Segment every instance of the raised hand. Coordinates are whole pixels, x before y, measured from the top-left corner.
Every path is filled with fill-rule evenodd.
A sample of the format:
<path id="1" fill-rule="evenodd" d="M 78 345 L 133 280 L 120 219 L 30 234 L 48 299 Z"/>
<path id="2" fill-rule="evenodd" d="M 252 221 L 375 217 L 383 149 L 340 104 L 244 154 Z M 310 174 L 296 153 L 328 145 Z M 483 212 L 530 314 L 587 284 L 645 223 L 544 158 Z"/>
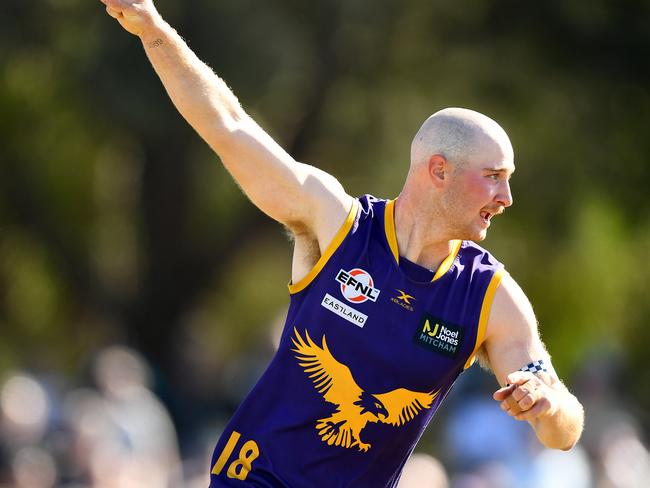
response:
<path id="1" fill-rule="evenodd" d="M 142 38 L 145 32 L 157 22 L 163 20 L 154 5 L 152 0 L 99 0 L 106 5 L 106 10 L 109 15 L 117 20 L 123 28 L 132 34 Z"/>

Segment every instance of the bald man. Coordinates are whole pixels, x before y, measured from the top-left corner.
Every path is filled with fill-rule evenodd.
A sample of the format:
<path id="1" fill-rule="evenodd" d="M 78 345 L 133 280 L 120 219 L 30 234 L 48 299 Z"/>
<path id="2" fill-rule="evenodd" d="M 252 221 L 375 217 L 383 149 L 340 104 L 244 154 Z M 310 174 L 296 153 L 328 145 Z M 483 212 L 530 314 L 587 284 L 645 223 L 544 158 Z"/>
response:
<path id="1" fill-rule="evenodd" d="M 198 59 L 157 12 L 151 0 L 102 0 L 111 16 L 142 41 L 144 49 L 178 110 L 220 157 L 226 168 L 255 205 L 292 232 L 294 239 L 289 311 L 277 354 L 223 432 L 215 448 L 210 469 L 212 486 L 335 487 L 395 486 L 404 465 L 421 434 L 458 375 L 477 359 L 493 371 L 501 386 L 493 396 L 509 416 L 529 422 L 543 446 L 567 450 L 576 443 L 582 431 L 583 409 L 558 378 L 539 335 L 533 310 L 522 290 L 493 256 L 475 243 L 484 239 L 492 219 L 513 204 L 509 181 L 515 169 L 512 146 L 504 130 L 495 121 L 474 111 L 457 108 L 442 109 L 426 120 L 412 141 L 410 166 L 400 197 L 391 201 L 370 196 L 352 198 L 334 177 L 314 167 L 294 160 L 248 116 L 226 84 Z"/>

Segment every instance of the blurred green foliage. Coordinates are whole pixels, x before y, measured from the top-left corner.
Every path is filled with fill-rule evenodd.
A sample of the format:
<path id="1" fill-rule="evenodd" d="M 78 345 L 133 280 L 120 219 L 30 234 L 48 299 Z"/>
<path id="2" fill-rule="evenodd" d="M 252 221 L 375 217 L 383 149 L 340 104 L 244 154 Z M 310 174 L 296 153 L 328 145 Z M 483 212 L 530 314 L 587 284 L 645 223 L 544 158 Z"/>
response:
<path id="1" fill-rule="evenodd" d="M 646 120 L 650 113 L 650 0 L 617 0 L 518 2 L 513 0 L 409 1 L 188 0 L 184 2 L 158 1 L 158 8 L 200 56 L 227 80 L 251 114 L 297 158 L 335 174 L 352 194 L 397 195 L 407 171 L 410 139 L 426 116 L 447 105 L 478 109 L 500 122 L 513 139 L 518 170 L 512 182 L 515 204 L 494 226 L 485 245 L 504 261 L 533 301 L 545 340 L 562 376 L 568 377 L 607 350 L 622 355 L 634 379 L 625 384 L 633 400 L 645 407 L 645 426 L 650 426 L 650 373 L 645 355 L 650 338 L 650 196 L 650 144 Z M 96 349 L 109 342 L 124 339 L 142 350 L 169 378 L 182 377 L 197 357 L 216 375 L 247 346 L 266 339 L 270 323 L 286 308 L 291 247 L 284 232 L 249 204 L 210 151 L 175 112 L 138 42 L 105 14 L 101 3 L 77 0 L 7 0 L 0 9 L 0 370 L 16 367 L 52 368 L 73 375 Z"/>

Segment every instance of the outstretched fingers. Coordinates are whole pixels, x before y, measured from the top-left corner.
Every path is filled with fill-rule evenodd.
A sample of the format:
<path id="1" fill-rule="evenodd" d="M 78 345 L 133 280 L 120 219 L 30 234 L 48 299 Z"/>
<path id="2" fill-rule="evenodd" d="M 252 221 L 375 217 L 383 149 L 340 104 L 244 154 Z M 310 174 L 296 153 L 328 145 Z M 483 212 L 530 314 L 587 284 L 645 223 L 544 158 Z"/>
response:
<path id="1" fill-rule="evenodd" d="M 510 385 L 505 386 L 494 392 L 493 397 L 493 399 L 500 402 L 504 400 L 512 394 L 517 385 L 510 384 Z"/>

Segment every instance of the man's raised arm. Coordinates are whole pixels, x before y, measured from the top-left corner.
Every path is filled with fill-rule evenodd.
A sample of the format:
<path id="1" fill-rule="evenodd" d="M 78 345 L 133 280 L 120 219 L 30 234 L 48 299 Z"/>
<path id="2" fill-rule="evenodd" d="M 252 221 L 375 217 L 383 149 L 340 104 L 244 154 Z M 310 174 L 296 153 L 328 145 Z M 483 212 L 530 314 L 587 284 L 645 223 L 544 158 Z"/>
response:
<path id="1" fill-rule="evenodd" d="M 194 54 L 179 35 L 167 24 L 156 10 L 152 0 L 101 0 L 106 6 L 107 12 L 121 24 L 124 29 L 140 38 L 149 59 L 175 106 L 190 124 L 221 158 L 225 166 L 253 203 L 271 217 L 292 229 L 307 229 L 318 239 L 321 249 L 327 246 L 344 220 L 351 205 L 351 199 L 334 177 L 312 166 L 297 162 L 248 116 L 226 83 Z"/>

